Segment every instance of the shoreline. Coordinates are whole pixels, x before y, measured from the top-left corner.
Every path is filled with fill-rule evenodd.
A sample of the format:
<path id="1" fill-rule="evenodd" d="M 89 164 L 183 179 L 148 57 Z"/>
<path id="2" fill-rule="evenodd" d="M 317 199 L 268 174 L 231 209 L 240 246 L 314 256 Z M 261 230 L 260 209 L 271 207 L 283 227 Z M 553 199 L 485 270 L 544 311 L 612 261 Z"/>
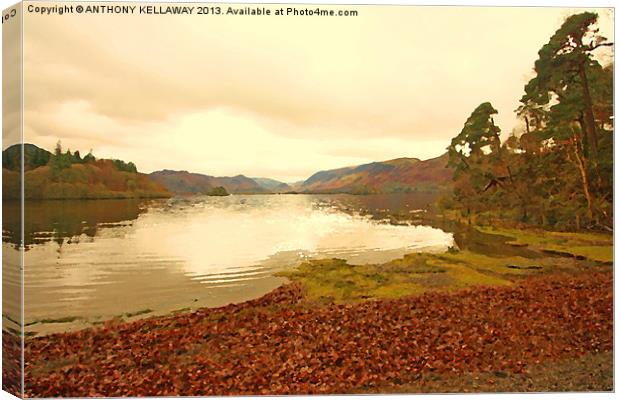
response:
<path id="1" fill-rule="evenodd" d="M 290 280 L 260 297 L 226 306 L 153 316 L 128 311 L 130 320 L 111 320 L 79 330 L 25 338 L 27 397 L 88 396 L 312 394 L 433 392 L 445 387 L 454 392 L 481 391 L 519 391 L 610 390 L 611 359 L 613 287 L 613 269 L 608 235 L 558 233 L 538 237 L 532 230 L 469 228 L 465 247 L 438 254 L 416 253 L 381 264 L 350 265 L 339 259 L 314 260 L 282 274 Z M 3 330 L 8 354 L 17 337 Z M 9 364 L 4 377 L 8 387 L 17 374 Z M 549 246 L 571 257 L 545 253 Z M 111 376 L 121 373 L 128 379 L 120 384 Z"/>
<path id="2" fill-rule="evenodd" d="M 437 374 L 446 378 L 468 372 L 482 374 L 499 372 L 500 376 L 526 374 L 530 366 L 611 350 L 613 331 L 611 315 L 612 299 L 612 275 L 609 271 L 577 274 L 555 274 L 527 278 L 513 286 L 503 287 L 482 286 L 451 292 L 432 292 L 395 299 L 370 300 L 352 304 L 322 303 L 308 299 L 300 284 L 294 283 L 282 286 L 258 299 L 213 309 L 202 309 L 191 313 L 149 318 L 131 322 L 109 323 L 101 327 L 26 339 L 26 391 L 29 396 L 91 396 L 104 393 L 108 395 L 192 395 L 341 393 L 376 388 L 384 392 L 395 392 L 404 385 L 420 383 L 421 374 Z M 114 371 L 125 374 L 125 382 L 111 382 L 105 377 Z M 74 364 L 79 358 L 85 364 Z M 167 376 L 163 382 L 157 376 Z"/>
<path id="3" fill-rule="evenodd" d="M 543 237 L 535 230 L 512 230 L 477 226 L 467 228 L 467 238 L 461 241 L 461 248 L 438 253 L 424 251 L 411 253 L 384 263 L 351 264 L 337 259 L 313 259 L 274 273 L 271 277 L 282 282 L 257 296 L 215 305 L 187 303 L 161 307 L 146 306 L 139 309 L 128 309 L 106 316 L 57 315 L 53 317 L 41 317 L 25 325 L 25 337 L 42 337 L 56 333 L 69 332 L 98 327 L 111 321 L 132 322 L 137 320 L 170 316 L 189 311 L 219 308 L 255 300 L 288 283 L 298 282 L 311 289 L 308 294 L 315 299 L 324 297 L 338 301 L 357 301 L 371 299 L 395 298 L 421 294 L 428 291 L 451 291 L 478 285 L 510 285 L 527 276 L 542 274 L 547 275 L 556 272 L 575 272 L 589 270 L 606 270 L 613 262 L 613 249 L 609 235 L 598 236 L 588 233 L 547 232 L 550 237 L 539 243 Z M 54 325 L 59 329 L 43 329 L 43 335 L 36 328 L 40 324 Z M 584 244 L 597 244 L 584 250 Z"/>

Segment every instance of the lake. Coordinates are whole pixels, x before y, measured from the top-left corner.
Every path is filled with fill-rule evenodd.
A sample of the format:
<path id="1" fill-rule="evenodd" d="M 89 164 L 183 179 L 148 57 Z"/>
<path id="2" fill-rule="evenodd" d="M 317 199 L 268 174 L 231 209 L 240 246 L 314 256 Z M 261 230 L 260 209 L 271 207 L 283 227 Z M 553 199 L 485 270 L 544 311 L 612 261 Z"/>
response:
<path id="1" fill-rule="evenodd" d="M 233 195 L 225 197 L 195 196 L 156 200 L 43 201 L 26 203 L 24 293 L 26 331 L 40 334 L 74 329 L 116 317 L 135 318 L 203 307 L 215 307 L 260 297 L 286 281 L 274 274 L 280 270 L 293 267 L 307 259 L 339 257 L 353 264 L 380 263 L 417 251 L 443 252 L 454 243 L 453 235 L 440 229 L 409 222 L 434 199 L 430 194 L 356 196 L 346 195 Z M 19 298 L 19 254 L 16 250 L 19 236 L 19 209 L 16 203 L 4 202 L 3 207 L 3 254 L 6 264 L 16 266 L 3 269 L 4 289 Z M 393 213 L 401 215 L 398 225 L 384 216 Z M 18 302 L 4 304 L 5 312 L 18 309 Z M 8 317 L 19 320 L 19 314 Z"/>

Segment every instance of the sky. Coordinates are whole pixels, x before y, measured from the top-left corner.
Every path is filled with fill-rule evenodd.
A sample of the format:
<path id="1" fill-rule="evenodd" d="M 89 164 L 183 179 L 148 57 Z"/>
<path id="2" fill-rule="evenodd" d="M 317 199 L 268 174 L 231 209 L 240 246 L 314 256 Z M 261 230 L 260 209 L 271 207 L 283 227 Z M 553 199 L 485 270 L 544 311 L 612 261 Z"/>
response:
<path id="1" fill-rule="evenodd" d="M 557 8 L 362 6 L 332 6 L 359 11 L 357 17 L 106 15 L 68 14 L 60 16 L 25 13 L 24 24 L 24 140 L 51 150 L 60 139 L 64 147 L 85 153 L 92 149 L 96 157 L 132 160 L 141 172 L 170 169 L 224 176 L 270 177 L 287 182 L 302 180 L 320 170 L 403 157 L 431 158 L 443 154 L 452 137 L 459 133 L 468 115 L 482 102 L 490 101 L 499 112 L 495 120 L 505 136 L 519 123 L 514 113 L 539 51 L 567 16 L 580 10 Z M 599 8 L 601 33 L 613 40 L 613 10 Z"/>

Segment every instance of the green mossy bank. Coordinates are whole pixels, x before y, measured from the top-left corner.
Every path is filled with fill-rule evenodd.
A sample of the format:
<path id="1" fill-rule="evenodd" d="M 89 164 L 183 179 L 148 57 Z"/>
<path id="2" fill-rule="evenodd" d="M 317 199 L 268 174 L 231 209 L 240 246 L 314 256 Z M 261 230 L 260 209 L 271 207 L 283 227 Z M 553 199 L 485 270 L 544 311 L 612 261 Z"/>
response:
<path id="1" fill-rule="evenodd" d="M 428 253 L 415 253 L 381 264 L 352 265 L 341 259 L 310 260 L 293 269 L 278 273 L 293 281 L 301 283 L 310 298 L 318 301 L 355 302 L 370 299 L 383 299 L 414 295 L 434 290 L 451 291 L 477 286 L 500 286 L 511 285 L 524 278 L 536 275 L 558 273 L 577 273 L 587 271 L 610 271 L 613 255 L 613 235 L 594 233 L 576 233 L 476 227 L 473 234 L 483 236 L 466 240 L 485 240 L 493 243 L 494 252 L 473 243 L 461 250 L 452 247 L 448 252 L 438 254 Z"/>

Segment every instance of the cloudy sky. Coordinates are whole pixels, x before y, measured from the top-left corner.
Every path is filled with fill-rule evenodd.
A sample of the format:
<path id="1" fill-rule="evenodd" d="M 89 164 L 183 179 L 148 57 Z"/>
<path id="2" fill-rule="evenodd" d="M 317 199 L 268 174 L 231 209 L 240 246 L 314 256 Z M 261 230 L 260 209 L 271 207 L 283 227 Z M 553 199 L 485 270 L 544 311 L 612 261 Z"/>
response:
<path id="1" fill-rule="evenodd" d="M 499 111 L 496 121 L 507 135 L 517 123 L 514 113 L 539 49 L 574 10 L 558 8 L 486 8 L 345 6 L 359 11 L 359 17 L 249 17 L 229 16 L 83 15 L 39 16 L 27 13 L 24 26 L 25 140 L 51 150 L 59 139 L 65 148 L 86 152 L 91 148 L 97 157 L 113 157 L 135 162 L 143 173 L 165 168 L 219 175 L 265 176 L 287 181 L 301 180 L 320 170 L 400 157 L 428 158 L 442 155 L 451 138 L 460 131 L 466 118 L 479 103 L 490 100 Z M 613 39 L 612 11 L 600 9 L 602 34 Z"/>

